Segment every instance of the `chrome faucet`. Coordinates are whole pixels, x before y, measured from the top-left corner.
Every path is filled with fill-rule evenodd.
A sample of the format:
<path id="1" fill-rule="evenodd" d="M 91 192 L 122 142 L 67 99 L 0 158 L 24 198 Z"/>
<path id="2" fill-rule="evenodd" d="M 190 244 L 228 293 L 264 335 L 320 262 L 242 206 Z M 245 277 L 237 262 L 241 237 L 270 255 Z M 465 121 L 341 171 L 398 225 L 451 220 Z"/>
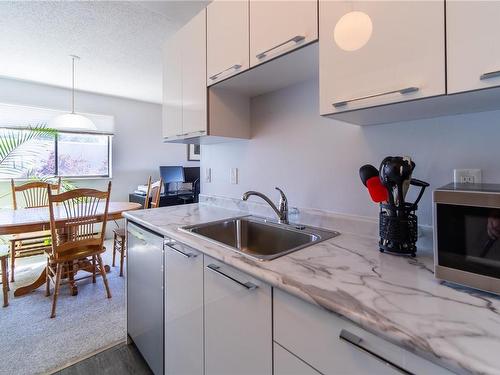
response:
<path id="1" fill-rule="evenodd" d="M 254 195 L 259 197 L 266 201 L 276 213 L 279 219 L 279 223 L 288 224 L 288 201 L 286 196 L 280 188 L 276 187 L 274 188 L 279 191 L 280 195 L 279 208 L 277 208 L 275 204 L 265 195 L 259 192 L 253 191 L 248 191 L 242 195 L 242 201 L 247 201 L 250 196 Z"/>

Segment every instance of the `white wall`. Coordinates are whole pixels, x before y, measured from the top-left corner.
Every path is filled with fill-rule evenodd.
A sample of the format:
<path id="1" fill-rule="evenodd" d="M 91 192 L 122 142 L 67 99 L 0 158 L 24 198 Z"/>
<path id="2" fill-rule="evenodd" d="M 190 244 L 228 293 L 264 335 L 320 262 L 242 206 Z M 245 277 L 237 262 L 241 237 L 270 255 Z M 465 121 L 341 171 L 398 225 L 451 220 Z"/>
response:
<path id="1" fill-rule="evenodd" d="M 161 105 L 103 95 L 81 92 L 76 95 L 76 109 L 80 112 L 113 115 L 115 119 L 115 135 L 113 139 L 113 156 L 112 200 L 128 200 L 128 193 L 134 190 L 138 184 L 145 183 L 149 174 L 158 178 L 158 165 L 191 165 L 196 166 L 200 163 L 187 162 L 187 153 L 185 145 L 170 144 L 162 144 L 161 123 Z M 58 109 L 69 109 L 71 104 L 71 95 L 69 90 L 22 81 L 0 78 L 0 102 Z M 107 180 L 81 180 L 77 184 L 83 186 L 101 188 L 106 186 Z M 0 207 L 10 206 L 10 197 L 0 199 Z M 5 193 L 8 189 L 7 182 L 0 182 L 0 192 Z"/>
<path id="2" fill-rule="evenodd" d="M 290 205 L 367 216 L 377 216 L 377 206 L 370 201 L 367 191 L 361 183 L 358 174 L 359 167 L 368 162 L 378 167 L 380 162 L 387 155 L 410 155 L 416 162 L 415 177 L 432 183 L 430 189 L 452 182 L 452 168 L 481 168 L 483 172 L 483 182 L 500 182 L 500 111 L 454 116 L 369 127 L 359 127 L 319 116 L 318 93 L 318 84 L 316 79 L 276 92 L 254 98 L 251 105 L 252 125 L 252 137 L 250 141 L 202 146 L 202 177 L 206 167 L 212 168 L 212 183 L 202 183 L 202 193 L 239 198 L 244 191 L 252 189 L 260 191 L 277 200 L 278 196 L 272 187 L 277 186 L 283 187 L 288 196 Z M 419 209 L 420 224 L 431 224 L 431 189 L 425 195 Z M 229 171 L 231 167 L 239 168 L 239 185 L 229 185 Z"/>

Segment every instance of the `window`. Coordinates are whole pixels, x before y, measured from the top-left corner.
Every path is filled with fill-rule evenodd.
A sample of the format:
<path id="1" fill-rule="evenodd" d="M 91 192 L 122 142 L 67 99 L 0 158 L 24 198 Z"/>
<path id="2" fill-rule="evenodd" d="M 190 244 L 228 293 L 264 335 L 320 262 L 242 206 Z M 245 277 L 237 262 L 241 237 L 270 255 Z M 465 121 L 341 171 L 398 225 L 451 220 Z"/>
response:
<path id="1" fill-rule="evenodd" d="M 2 165 L 0 169 L 0 179 L 11 178 L 19 178 L 24 179 L 36 177 L 49 177 L 56 176 L 73 178 L 88 177 L 111 177 L 111 136 L 103 134 L 76 133 L 59 131 L 54 135 L 41 135 L 20 145 Z M 28 132 L 28 130 L 8 129 L 0 129 L 0 142 L 6 142 L 11 135 L 18 136 L 22 132 Z"/>

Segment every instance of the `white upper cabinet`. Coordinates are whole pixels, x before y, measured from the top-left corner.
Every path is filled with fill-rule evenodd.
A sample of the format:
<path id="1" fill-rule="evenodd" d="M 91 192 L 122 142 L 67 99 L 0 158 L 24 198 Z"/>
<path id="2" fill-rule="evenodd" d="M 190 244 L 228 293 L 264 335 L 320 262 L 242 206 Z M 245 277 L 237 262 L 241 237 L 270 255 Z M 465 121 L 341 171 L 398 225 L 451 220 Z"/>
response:
<path id="1" fill-rule="evenodd" d="M 163 137 L 176 139 L 198 135 L 206 135 L 207 127 L 207 102 L 206 79 L 206 11 L 204 10 L 198 14 L 166 42 L 164 54 L 163 91 Z"/>
<path id="2" fill-rule="evenodd" d="M 214 0 L 207 8 L 207 83 L 210 85 L 249 68 L 249 5 L 248 0 L 240 1 Z"/>
<path id="3" fill-rule="evenodd" d="M 326 1 L 320 1 L 320 110 L 322 115 L 445 94 L 445 32 L 444 1 Z"/>
<path id="4" fill-rule="evenodd" d="M 498 40 L 500 33 L 500 2 L 496 1 L 447 1 L 446 11 L 447 43 L 447 55 L 448 93 L 454 93 L 496 86 L 500 86 L 500 44 Z"/>
<path id="5" fill-rule="evenodd" d="M 183 134 L 186 135 L 198 132 L 203 134 L 207 129 L 207 102 L 206 79 L 206 11 L 202 11 L 193 18 L 182 30 L 182 86 L 183 108 Z"/>
<path id="6" fill-rule="evenodd" d="M 182 70 L 180 40 L 179 35 L 175 35 L 168 40 L 164 47 L 163 83 L 163 116 L 162 120 L 163 132 L 163 137 L 174 137 L 182 134 Z"/>
<path id="7" fill-rule="evenodd" d="M 317 0 L 301 0 L 297 1 L 281 0 L 250 0 L 250 65 L 254 66 L 292 50 L 317 39 L 318 37 L 318 4 Z"/>

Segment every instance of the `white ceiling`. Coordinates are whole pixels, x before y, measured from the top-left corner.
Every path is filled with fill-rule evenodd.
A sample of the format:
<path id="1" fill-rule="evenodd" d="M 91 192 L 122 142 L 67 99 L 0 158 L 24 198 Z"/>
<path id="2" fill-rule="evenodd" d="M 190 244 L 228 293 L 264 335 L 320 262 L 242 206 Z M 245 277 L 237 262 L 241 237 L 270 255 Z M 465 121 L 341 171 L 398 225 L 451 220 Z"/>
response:
<path id="1" fill-rule="evenodd" d="M 71 87 L 71 60 L 67 55 L 74 54 L 82 57 L 76 67 L 76 89 L 160 103 L 162 99 L 162 45 L 167 38 L 206 5 L 209 1 L 180 1 L 54 1 L 0 1 L 0 76 L 26 80 L 65 87 Z"/>

